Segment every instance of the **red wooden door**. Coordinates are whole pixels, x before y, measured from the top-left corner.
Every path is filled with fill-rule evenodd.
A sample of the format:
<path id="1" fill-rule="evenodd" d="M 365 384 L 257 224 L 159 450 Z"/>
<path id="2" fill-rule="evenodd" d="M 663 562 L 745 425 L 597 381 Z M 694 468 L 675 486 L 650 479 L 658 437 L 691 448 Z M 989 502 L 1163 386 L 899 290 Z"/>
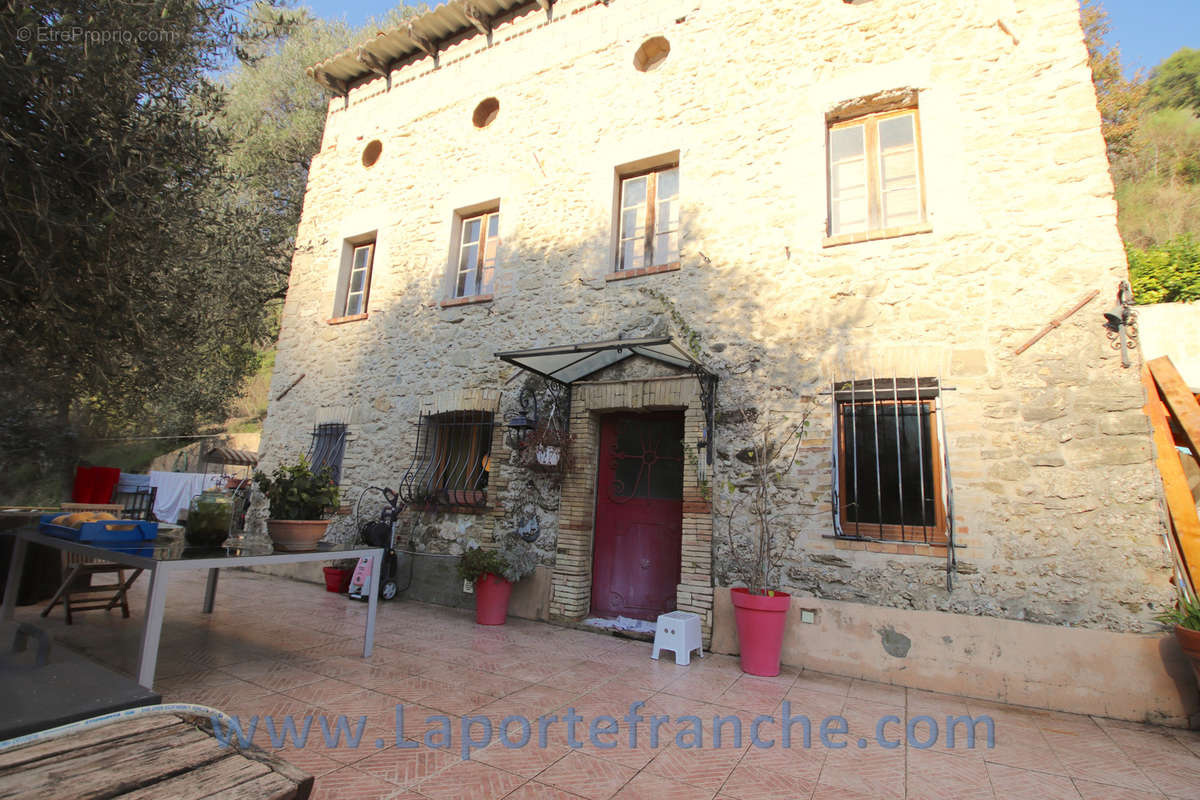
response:
<path id="1" fill-rule="evenodd" d="M 649 620 L 676 608 L 676 589 L 680 576 L 682 515 L 683 419 L 681 411 L 649 414 L 624 414 L 605 416 L 601 423 L 593 562 L 592 613 L 604 617 L 623 616 Z"/>

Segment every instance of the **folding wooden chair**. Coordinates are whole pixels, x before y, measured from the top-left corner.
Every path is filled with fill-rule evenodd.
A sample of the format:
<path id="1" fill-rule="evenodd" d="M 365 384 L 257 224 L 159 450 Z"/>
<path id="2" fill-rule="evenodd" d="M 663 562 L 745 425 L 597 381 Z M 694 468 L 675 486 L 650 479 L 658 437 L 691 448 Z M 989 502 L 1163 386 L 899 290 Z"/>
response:
<path id="1" fill-rule="evenodd" d="M 66 611 L 66 621 L 67 625 L 73 624 L 72 613 L 93 610 L 110 610 L 119 606 L 125 619 L 130 617 L 127 592 L 143 570 L 138 568 L 126 579 L 125 574 L 129 567 L 111 562 L 103 562 L 71 553 L 63 552 L 63 563 L 65 578 L 41 616 L 46 618 L 57 604 L 62 603 Z M 63 511 L 107 511 L 119 516 L 124 510 L 121 504 L 86 504 L 64 503 Z M 117 575 L 116 583 L 92 584 L 92 575 Z"/>

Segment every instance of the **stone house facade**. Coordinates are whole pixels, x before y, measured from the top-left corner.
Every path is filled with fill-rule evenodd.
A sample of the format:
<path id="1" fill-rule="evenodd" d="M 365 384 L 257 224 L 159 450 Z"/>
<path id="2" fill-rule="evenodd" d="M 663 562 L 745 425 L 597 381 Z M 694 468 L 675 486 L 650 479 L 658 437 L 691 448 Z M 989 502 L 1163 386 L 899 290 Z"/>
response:
<path id="1" fill-rule="evenodd" d="M 412 554 L 411 598 L 470 604 L 453 575 L 454 558 L 469 541 L 501 546 L 531 538 L 539 569 L 517 589 L 517 613 L 563 622 L 669 606 L 698 612 L 714 649 L 735 649 L 727 587 L 745 581 L 754 432 L 766 424 L 774 441 L 804 420 L 794 465 L 773 487 L 772 583 L 794 594 L 784 661 L 802 666 L 1033 705 L 1180 723 L 1196 708 L 1176 654 L 1162 643 L 1152 616 L 1172 601 L 1159 491 L 1137 365 L 1124 369 L 1100 322 L 1126 270 L 1076 0 L 763 1 L 749 6 L 698 0 L 453 0 L 402 28 L 313 66 L 309 73 L 332 92 L 322 147 L 313 161 L 284 313 L 261 457 L 265 467 L 305 453 L 317 422 L 348 425 L 341 480 L 352 502 L 365 487 L 408 487 L 403 537 Z M 534 468 L 512 417 L 534 413 L 567 449 L 562 475 Z M 1048 322 L 1095 289 L 1101 296 L 1018 356 L 1015 351 Z M 353 535 L 353 521 L 341 519 L 334 535 Z"/>

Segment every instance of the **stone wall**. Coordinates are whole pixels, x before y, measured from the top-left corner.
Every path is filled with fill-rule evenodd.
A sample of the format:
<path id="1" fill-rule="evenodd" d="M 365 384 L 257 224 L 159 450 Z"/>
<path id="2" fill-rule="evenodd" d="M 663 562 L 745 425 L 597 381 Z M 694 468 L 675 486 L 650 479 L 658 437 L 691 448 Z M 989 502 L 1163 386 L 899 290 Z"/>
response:
<path id="1" fill-rule="evenodd" d="M 499 389 L 502 410 L 512 408 L 521 380 L 493 352 L 665 332 L 694 339 L 703 360 L 720 378 L 711 525 L 720 532 L 744 485 L 745 467 L 732 456 L 748 445 L 737 411 L 813 414 L 798 464 L 781 483 L 775 552 L 783 587 L 833 600 L 1123 631 L 1154 630 L 1153 614 L 1171 601 L 1156 478 L 1137 367 L 1123 370 L 1100 325 L 1103 301 L 1095 301 L 1018 357 L 1013 350 L 1093 288 L 1110 298 L 1127 272 L 1075 0 L 884 0 L 851 6 L 838 0 L 764 1 L 750 5 L 697 0 L 559 0 L 551 23 L 536 8 L 495 30 L 493 47 L 475 35 L 441 53 L 439 69 L 427 58 L 332 99 L 322 149 L 313 161 L 283 320 L 262 449 L 264 467 L 306 452 L 312 422 L 339 413 L 352 422 L 344 472 L 349 499 L 365 486 L 395 486 L 411 457 L 419 408 L 444 389 Z M 959 567 L 948 592 L 944 548 L 833 540 L 830 384 L 837 379 L 915 375 L 941 377 Z M 929 225 L 901 237 L 847 244 L 827 242 L 826 113 L 845 101 L 898 89 L 917 91 Z M 666 155 L 680 162 L 683 233 L 679 269 L 612 281 L 616 167 Z M 492 300 L 443 307 L 455 211 L 499 199 L 502 237 Z M 417 549 L 449 553 L 464 540 L 503 537 L 517 527 L 527 483 L 500 437 L 493 459 L 493 509 L 482 515 L 425 515 L 415 533 Z M 368 315 L 342 324 L 330 323 L 345 240 L 373 233 L 377 238 Z M 540 508 L 543 564 L 561 570 L 556 488 Z M 670 55 L 652 72 L 634 70 L 634 52 L 652 35 L 669 39 Z M 722 535 L 715 535 L 711 570 L 718 585 L 739 580 Z M 471 124 L 474 107 L 489 95 L 500 100 L 499 115 L 484 129 Z M 383 143 L 379 162 L 364 168 L 362 150 L 374 138 Z"/>

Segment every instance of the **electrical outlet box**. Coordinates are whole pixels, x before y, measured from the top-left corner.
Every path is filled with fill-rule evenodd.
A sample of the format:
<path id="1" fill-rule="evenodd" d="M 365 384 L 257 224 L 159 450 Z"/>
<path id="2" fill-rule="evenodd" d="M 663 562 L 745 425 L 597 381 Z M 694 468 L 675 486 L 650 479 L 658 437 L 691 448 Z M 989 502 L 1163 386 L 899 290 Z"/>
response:
<path id="1" fill-rule="evenodd" d="M 807 624 L 815 624 L 816 612 L 815 610 L 807 609 L 801 609 L 801 622 Z"/>
<path id="2" fill-rule="evenodd" d="M 473 584 L 468 580 L 464 579 L 463 584 L 463 589 L 464 593 L 471 594 L 473 593 Z"/>

